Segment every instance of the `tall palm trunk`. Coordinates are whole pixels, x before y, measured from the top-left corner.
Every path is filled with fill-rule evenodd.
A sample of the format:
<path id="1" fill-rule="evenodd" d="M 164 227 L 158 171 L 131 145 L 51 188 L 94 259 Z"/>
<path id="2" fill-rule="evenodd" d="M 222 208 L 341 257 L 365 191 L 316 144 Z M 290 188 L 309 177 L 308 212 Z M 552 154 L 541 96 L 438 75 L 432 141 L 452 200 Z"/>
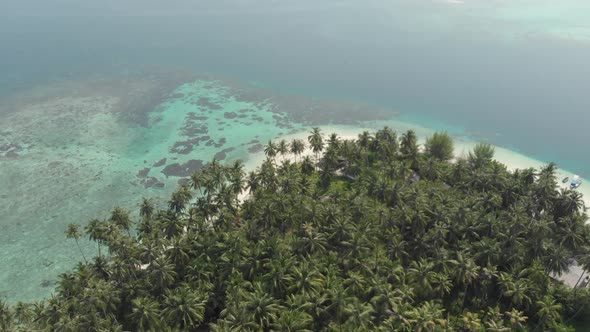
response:
<path id="1" fill-rule="evenodd" d="M 86 258 L 80 246 L 77 238 L 75 238 L 76 243 L 78 248 L 80 252 L 83 257 L 85 264 L 87 264 L 88 263 Z"/>
<path id="2" fill-rule="evenodd" d="M 575 294 L 577 291 L 576 289 L 578 285 L 583 277 L 586 271 L 584 270 L 583 270 L 579 278 L 576 283 L 573 287 L 574 289 Z"/>

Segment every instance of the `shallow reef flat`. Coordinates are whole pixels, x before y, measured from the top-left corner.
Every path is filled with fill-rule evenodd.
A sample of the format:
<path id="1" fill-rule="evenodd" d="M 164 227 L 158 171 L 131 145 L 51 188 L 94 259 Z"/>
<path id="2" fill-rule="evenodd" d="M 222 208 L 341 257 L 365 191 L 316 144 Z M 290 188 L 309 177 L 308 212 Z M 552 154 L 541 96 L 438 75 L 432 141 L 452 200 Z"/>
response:
<path id="1" fill-rule="evenodd" d="M 10 301 L 38 299 L 51 293 L 57 275 L 70 269 L 81 257 L 73 241 L 65 240 L 64 231 L 68 223 L 86 224 L 91 218 L 106 218 L 113 207 L 117 205 L 135 211 L 142 196 L 165 200 L 178 185 L 186 183 L 188 176 L 214 158 L 228 163 L 238 159 L 246 160 L 253 154 L 262 150 L 263 144 L 276 137 L 303 130 L 310 125 L 334 123 L 355 124 L 365 120 L 390 118 L 393 113 L 377 108 L 339 101 L 324 101 L 298 96 L 281 96 L 243 84 L 206 77 L 155 74 L 115 79 L 85 80 L 32 89 L 0 102 L 0 252 L 0 297 Z M 95 255 L 97 249 L 82 239 L 83 250 L 87 256 Z"/>

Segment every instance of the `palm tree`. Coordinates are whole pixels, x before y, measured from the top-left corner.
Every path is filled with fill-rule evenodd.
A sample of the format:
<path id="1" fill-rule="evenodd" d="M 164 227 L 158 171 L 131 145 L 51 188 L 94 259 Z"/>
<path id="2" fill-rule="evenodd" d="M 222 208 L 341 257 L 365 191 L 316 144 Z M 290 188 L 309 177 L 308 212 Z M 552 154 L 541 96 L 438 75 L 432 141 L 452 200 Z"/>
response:
<path id="1" fill-rule="evenodd" d="M 340 147 L 340 140 L 337 133 L 332 133 L 328 138 L 327 145 L 329 150 L 338 150 Z"/>
<path id="2" fill-rule="evenodd" d="M 303 310 L 290 309 L 281 311 L 273 326 L 274 330 L 288 332 L 309 332 L 313 331 L 310 328 L 313 321 L 312 316 Z"/>
<path id="3" fill-rule="evenodd" d="M 280 256 L 272 260 L 267 264 L 268 273 L 263 276 L 262 279 L 269 288 L 272 295 L 277 298 L 281 298 L 287 294 L 287 290 L 293 279 L 290 272 L 293 262 L 293 257 L 281 255 Z"/>
<path id="4" fill-rule="evenodd" d="M 167 289 L 175 280 L 176 274 L 175 270 L 175 266 L 168 261 L 165 257 L 158 257 L 149 265 L 148 270 L 150 281 L 153 286 L 161 292 Z"/>
<path id="5" fill-rule="evenodd" d="M 548 253 L 544 258 L 544 263 L 548 272 L 556 274 L 560 276 L 565 272 L 569 271 L 569 257 L 568 253 L 563 247 L 559 246 L 555 246 L 547 251 Z"/>
<path id="6" fill-rule="evenodd" d="M 532 300 L 529 294 L 531 290 L 527 279 L 519 279 L 509 284 L 510 288 L 509 286 L 504 292 L 504 296 L 510 297 L 511 301 L 511 305 L 515 305 L 520 307 L 524 305 L 524 308 L 528 308 L 531 304 Z"/>
<path id="7" fill-rule="evenodd" d="M 448 161 L 453 158 L 454 143 L 451 137 L 446 132 L 440 133 L 437 132 L 427 139 L 425 145 L 425 153 L 429 156 L 434 158 L 440 161 Z"/>
<path id="8" fill-rule="evenodd" d="M 561 220 L 560 225 L 561 227 L 558 228 L 556 233 L 558 233 L 560 238 L 559 245 L 573 252 L 577 251 L 584 246 L 588 244 L 588 238 L 583 235 L 587 234 L 585 222 L 587 218 L 584 216 L 571 216 Z"/>
<path id="9" fill-rule="evenodd" d="M 278 148 L 276 144 L 270 140 L 269 141 L 265 147 L 264 148 L 264 152 L 267 158 L 274 160 L 275 156 L 276 157 L 278 150 Z"/>
<path id="10" fill-rule="evenodd" d="M 152 217 L 154 213 L 155 209 L 153 202 L 153 201 L 147 198 L 143 198 L 142 202 L 139 204 L 140 210 L 139 208 L 139 213 L 140 217 L 144 220 L 150 220 Z"/>
<path id="11" fill-rule="evenodd" d="M 327 240 L 324 234 L 313 230 L 313 226 L 307 223 L 302 226 L 304 230 L 304 236 L 300 238 L 299 247 L 303 253 L 308 254 L 321 253 L 326 252 Z"/>
<path id="12" fill-rule="evenodd" d="M 560 317 L 561 305 L 554 300 L 551 296 L 545 295 L 542 299 L 536 302 L 537 311 L 537 315 L 539 319 L 537 327 L 537 330 L 540 326 L 544 329 L 551 330 L 559 319 Z"/>
<path id="13" fill-rule="evenodd" d="M 512 309 L 512 310 L 505 313 L 506 317 L 507 316 L 510 323 L 510 326 L 512 330 L 524 330 L 526 326 L 526 321 L 528 320 L 528 316 L 527 318 L 522 311 L 519 311 L 515 309 Z"/>
<path id="14" fill-rule="evenodd" d="M 199 189 L 201 195 L 203 195 L 202 187 L 203 187 L 206 182 L 205 174 L 202 169 L 201 170 L 195 171 L 190 177 L 190 185 L 193 190 L 195 190 Z"/>
<path id="15" fill-rule="evenodd" d="M 14 307 L 13 312 L 14 310 L 14 317 L 20 325 L 26 325 L 32 322 L 34 315 L 33 307 L 31 304 L 22 302 L 19 301 Z M 0 313 L 0 321 L 3 319 Z M 0 302 L 0 308 L 3 306 Z"/>
<path id="16" fill-rule="evenodd" d="M 101 255 L 101 244 L 106 241 L 105 223 L 97 219 L 93 219 L 85 226 L 85 231 L 91 241 L 97 242 L 99 253 L 99 258 Z"/>
<path id="17" fill-rule="evenodd" d="M 558 220 L 564 217 L 572 215 L 576 212 L 581 210 L 585 210 L 585 206 L 583 196 L 580 192 L 572 190 L 562 189 L 557 195 L 555 199 L 553 213 L 556 220 Z"/>
<path id="18" fill-rule="evenodd" d="M 417 261 L 413 261 L 410 268 L 408 270 L 408 277 L 413 280 L 417 283 L 416 288 L 417 294 L 425 298 L 429 296 L 431 291 L 432 291 L 434 278 L 436 274 L 433 270 L 433 264 L 422 258 Z"/>
<path id="19" fill-rule="evenodd" d="M 452 270 L 454 275 L 454 279 L 457 284 L 465 286 L 463 292 L 464 292 L 461 309 L 465 308 L 465 304 L 467 297 L 469 286 L 477 279 L 479 275 L 480 267 L 476 265 L 474 260 L 472 258 L 468 258 L 468 253 L 461 252 L 457 252 L 456 257 L 448 262 L 453 266 Z"/>
<path id="20" fill-rule="evenodd" d="M 471 165 L 471 167 L 475 169 L 479 169 L 489 164 L 492 160 L 495 152 L 495 148 L 491 145 L 487 143 L 478 143 L 474 148 L 472 152 L 469 152 L 468 156 L 468 160 Z"/>
<path id="21" fill-rule="evenodd" d="M 127 231 L 128 235 L 131 236 L 130 233 L 130 229 L 132 225 L 132 221 L 128 211 L 120 207 L 115 207 L 112 212 L 111 215 L 110 220 L 116 224 L 120 229 Z"/>
<path id="22" fill-rule="evenodd" d="M 204 321 L 205 315 L 204 317 L 206 299 L 200 297 L 187 285 L 181 285 L 180 287 L 173 290 L 168 290 L 165 295 L 164 298 L 165 307 L 162 314 L 168 321 L 173 326 L 183 330 L 191 330 L 200 325 Z"/>
<path id="23" fill-rule="evenodd" d="M 477 314 L 471 312 L 467 312 L 461 316 L 461 320 L 463 327 L 466 331 L 481 331 L 482 329 L 482 324 L 481 320 Z"/>
<path id="24" fill-rule="evenodd" d="M 309 137 L 308 135 L 308 140 L 310 144 L 310 146 L 314 154 L 315 154 L 316 164 L 320 161 L 318 156 L 321 151 L 323 151 L 324 145 L 322 134 L 320 128 L 316 127 L 314 127 L 310 133 Z"/>
<path id="25" fill-rule="evenodd" d="M 245 295 L 241 305 L 244 307 L 249 317 L 249 320 L 254 323 L 253 327 L 257 330 L 266 330 L 275 323 L 282 308 L 275 299 L 263 290 L 261 284 L 256 283 L 253 285 L 254 291 L 246 294 Z"/>
<path id="26" fill-rule="evenodd" d="M 552 184 L 555 188 L 556 180 L 556 176 L 555 174 L 557 170 L 557 166 L 555 163 L 551 162 L 541 167 L 539 174 L 539 180 L 545 180 Z"/>
<path id="27" fill-rule="evenodd" d="M 440 306 L 431 301 L 422 303 L 422 305 L 414 309 L 407 314 L 410 316 L 410 321 L 413 326 L 413 331 L 432 331 L 441 330 L 447 325 L 447 321 L 443 317 L 444 310 L 440 308 Z"/>
<path id="28" fill-rule="evenodd" d="M 251 171 L 248 175 L 248 176 L 246 180 L 246 186 L 249 190 L 250 194 L 251 193 L 255 192 L 258 188 L 260 184 L 259 181 L 259 177 L 257 173 L 253 171 Z"/>
<path id="29" fill-rule="evenodd" d="M 232 175 L 229 186 L 227 187 L 227 191 L 233 196 L 231 200 L 236 200 L 241 193 L 243 192 L 246 182 L 245 182 L 243 174 L 235 174 L 237 175 Z"/>
<path id="30" fill-rule="evenodd" d="M 287 140 L 281 139 L 277 145 L 277 151 L 283 158 L 289 151 L 289 144 L 285 141 Z"/>
<path id="31" fill-rule="evenodd" d="M 181 213 L 186 207 L 192 198 L 192 195 L 189 188 L 186 186 L 182 186 L 173 193 L 171 198 L 169 202 L 169 209 L 177 213 Z"/>
<path id="32" fill-rule="evenodd" d="M 413 130 L 409 130 L 401 136 L 400 152 L 406 159 L 414 160 L 417 158 L 419 151 L 418 143 L 416 135 Z"/>
<path id="33" fill-rule="evenodd" d="M 83 258 L 85 263 L 87 263 L 87 261 L 83 252 L 79 244 L 79 240 L 83 235 L 79 224 L 73 224 L 73 223 L 68 225 L 66 230 L 65 233 L 67 239 L 74 239 L 79 250 Z"/>
<path id="34" fill-rule="evenodd" d="M 305 144 L 303 140 L 299 139 L 293 139 L 290 146 L 291 147 L 290 151 L 298 158 L 305 150 Z"/>
<path id="35" fill-rule="evenodd" d="M 510 330 L 504 325 L 504 318 L 498 306 L 491 309 L 486 312 L 485 323 L 484 321 L 486 331 L 501 332 L 506 332 Z"/>
<path id="36" fill-rule="evenodd" d="M 335 320 L 339 327 L 339 331 L 343 331 L 342 326 L 345 321 L 346 321 L 349 310 L 348 304 L 353 300 L 352 296 L 348 295 L 341 283 L 335 283 L 328 290 L 328 297 L 330 304 L 326 309 L 332 313 Z"/>
<path id="37" fill-rule="evenodd" d="M 157 221 L 165 238 L 170 239 L 177 237 L 185 231 L 186 223 L 186 219 L 178 217 L 174 212 L 168 211 L 163 213 L 158 217 Z M 199 202 L 203 199 L 200 197 Z"/>
<path id="38" fill-rule="evenodd" d="M 433 276 L 432 280 L 433 288 L 434 293 L 438 295 L 440 298 L 444 298 L 446 294 L 450 294 L 453 286 L 453 283 L 445 273 L 435 273 Z"/>
<path id="39" fill-rule="evenodd" d="M 369 161 L 367 151 L 368 153 L 368 149 L 371 144 L 371 140 L 372 138 L 369 132 L 367 131 L 363 131 L 362 133 L 358 135 L 357 143 L 358 143 L 361 148 L 365 153 L 365 164 L 368 168 L 369 164 Z"/>
<path id="40" fill-rule="evenodd" d="M 13 313 L 10 307 L 2 300 L 0 300 L 0 330 L 3 331 L 11 331 L 13 326 Z"/>
<path id="41" fill-rule="evenodd" d="M 350 313 L 349 317 L 344 324 L 345 330 L 350 331 L 369 331 L 374 329 L 374 325 L 372 321 L 372 317 L 374 313 L 372 306 L 368 303 L 356 299 L 347 305 L 346 311 Z"/>
<path id="42" fill-rule="evenodd" d="M 139 331 L 156 331 L 160 329 L 161 323 L 161 315 L 160 306 L 158 302 L 150 298 L 142 297 L 141 298 L 137 298 L 132 301 L 132 310 L 129 317 L 133 325 L 137 327 Z"/>
<path id="43" fill-rule="evenodd" d="M 301 167 L 302 173 L 309 176 L 315 169 L 314 163 L 311 160 L 309 156 L 307 156 L 303 159 Z"/>
<path id="44" fill-rule="evenodd" d="M 319 291 L 323 285 L 324 280 L 324 276 L 320 272 L 316 270 L 305 261 L 302 264 L 293 268 L 292 279 L 293 280 L 291 290 L 293 293 L 297 293 L 307 297 L 312 297 L 318 295 Z"/>

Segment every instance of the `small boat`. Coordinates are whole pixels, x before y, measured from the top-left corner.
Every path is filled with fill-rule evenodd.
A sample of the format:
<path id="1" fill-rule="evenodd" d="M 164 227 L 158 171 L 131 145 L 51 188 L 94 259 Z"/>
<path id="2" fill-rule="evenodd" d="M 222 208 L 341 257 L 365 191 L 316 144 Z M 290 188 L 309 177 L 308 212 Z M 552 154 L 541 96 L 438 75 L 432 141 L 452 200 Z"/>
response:
<path id="1" fill-rule="evenodd" d="M 582 182 L 578 175 L 575 175 L 570 185 L 570 189 L 575 189 L 581 186 Z"/>
<path id="2" fill-rule="evenodd" d="M 569 177 L 565 177 L 562 181 L 562 183 L 567 183 L 569 181 Z"/>

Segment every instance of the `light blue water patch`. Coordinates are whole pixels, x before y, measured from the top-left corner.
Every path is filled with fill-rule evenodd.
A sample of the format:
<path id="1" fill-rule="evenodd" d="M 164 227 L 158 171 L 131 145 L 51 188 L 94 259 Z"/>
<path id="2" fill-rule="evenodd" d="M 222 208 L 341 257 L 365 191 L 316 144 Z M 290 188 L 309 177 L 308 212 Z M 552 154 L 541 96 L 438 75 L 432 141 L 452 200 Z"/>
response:
<path id="1" fill-rule="evenodd" d="M 106 218 L 113 206 L 121 206 L 130 210 L 137 219 L 137 205 L 143 196 L 154 198 L 163 207 L 169 196 L 190 174 L 214 158 L 220 159 L 222 163 L 229 163 L 240 158 L 248 158 L 250 151 L 259 150 L 263 144 L 276 137 L 302 128 L 301 124 L 294 123 L 267 100 L 245 98 L 220 82 L 201 80 L 179 86 L 169 98 L 148 114 L 148 127 L 122 121 L 113 112 L 118 99 L 111 97 L 64 97 L 34 103 L 3 117 L 0 123 L 0 147 L 5 146 L 0 154 L 0 225 L 3 230 L 0 234 L 0 296 L 10 301 L 39 299 L 51 293 L 58 274 L 69 270 L 82 258 L 73 241 L 65 241 L 64 231 L 68 223 L 84 224 L 92 218 Z M 96 254 L 96 244 L 81 240 L 82 249 L 88 258 Z"/>

